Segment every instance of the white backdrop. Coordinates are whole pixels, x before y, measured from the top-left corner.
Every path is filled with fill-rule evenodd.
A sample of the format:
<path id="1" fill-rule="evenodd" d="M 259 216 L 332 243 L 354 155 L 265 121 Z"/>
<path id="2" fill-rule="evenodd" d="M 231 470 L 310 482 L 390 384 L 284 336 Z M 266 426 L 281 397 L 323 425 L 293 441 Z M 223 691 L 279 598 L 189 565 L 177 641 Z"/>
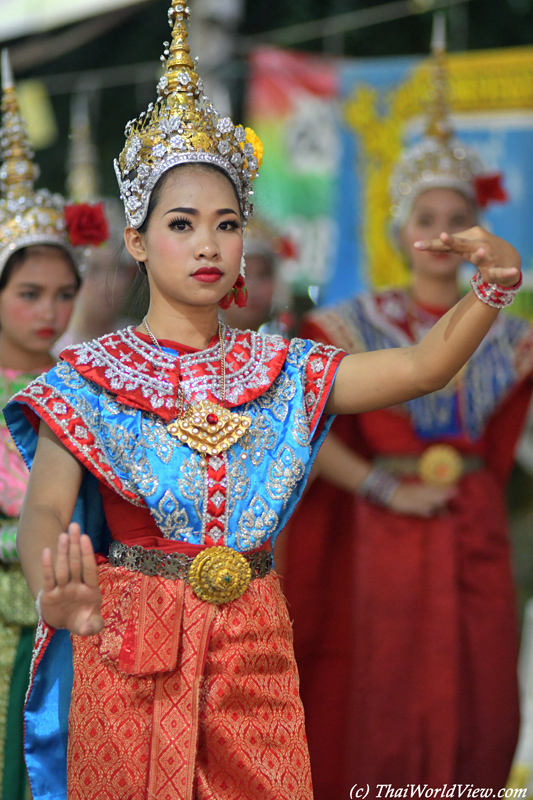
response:
<path id="1" fill-rule="evenodd" d="M 0 41 L 6 41 L 12 38 L 32 34 L 101 14 L 119 8 L 137 4 L 141 0 L 0 0 Z"/>

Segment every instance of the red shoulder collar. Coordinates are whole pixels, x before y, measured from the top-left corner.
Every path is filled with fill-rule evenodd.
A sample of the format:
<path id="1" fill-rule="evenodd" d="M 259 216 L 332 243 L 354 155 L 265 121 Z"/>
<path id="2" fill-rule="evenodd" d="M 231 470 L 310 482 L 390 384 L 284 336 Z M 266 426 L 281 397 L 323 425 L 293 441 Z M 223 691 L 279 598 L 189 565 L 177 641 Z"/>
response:
<path id="1" fill-rule="evenodd" d="M 189 353 L 180 357 L 166 351 L 162 352 L 144 341 L 130 328 L 84 343 L 66 348 L 59 357 L 68 362 L 80 375 L 115 395 L 120 403 L 154 413 L 166 420 L 173 419 L 176 415 L 178 388 L 180 382 L 188 402 L 207 400 L 220 403 L 220 346 L 218 342 L 206 350 Z M 255 399 L 267 390 L 279 374 L 285 361 L 289 345 L 282 337 L 224 328 L 226 355 L 226 401 L 229 406 L 237 406 Z"/>

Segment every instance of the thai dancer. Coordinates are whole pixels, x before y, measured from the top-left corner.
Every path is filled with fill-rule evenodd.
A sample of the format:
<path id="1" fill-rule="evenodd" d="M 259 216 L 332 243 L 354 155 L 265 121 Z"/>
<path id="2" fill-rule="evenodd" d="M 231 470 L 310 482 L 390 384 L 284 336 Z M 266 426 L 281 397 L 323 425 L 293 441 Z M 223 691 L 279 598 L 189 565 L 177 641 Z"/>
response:
<path id="1" fill-rule="evenodd" d="M 311 465 L 334 414 L 360 412 L 402 402 L 446 385 L 480 344 L 503 307 L 513 299 L 520 279 L 520 257 L 512 246 L 479 228 L 418 242 L 417 249 L 458 252 L 479 268 L 470 293 L 447 313 L 417 346 L 349 356 L 336 347 L 229 329 L 218 322 L 219 301 L 243 291 L 242 230 L 251 213 L 250 195 L 263 148 L 255 134 L 218 115 L 204 95 L 187 42 L 188 8 L 175 0 L 169 13 L 173 31 L 156 103 L 126 128 L 126 145 L 115 165 L 129 223 L 124 233 L 128 252 L 146 271 L 150 289 L 150 309 L 139 326 L 64 350 L 60 364 L 16 396 L 5 412 L 10 429 L 32 471 L 18 533 L 19 556 L 42 617 L 35 654 L 35 673 L 26 707 L 26 751 L 34 797 L 104 798 L 219 798 L 307 800 L 313 793 L 289 616 L 271 560 L 271 547 L 302 493 Z"/>

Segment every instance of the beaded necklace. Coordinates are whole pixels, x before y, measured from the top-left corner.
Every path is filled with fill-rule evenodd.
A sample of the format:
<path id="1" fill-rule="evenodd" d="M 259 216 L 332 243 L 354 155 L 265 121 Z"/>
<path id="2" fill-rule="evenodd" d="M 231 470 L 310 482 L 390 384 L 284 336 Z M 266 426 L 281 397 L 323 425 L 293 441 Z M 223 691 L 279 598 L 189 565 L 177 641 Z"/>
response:
<path id="1" fill-rule="evenodd" d="M 178 417 L 167 425 L 167 431 L 174 437 L 202 455 L 201 466 L 207 466 L 207 456 L 217 456 L 237 442 L 246 433 L 252 421 L 248 416 L 232 412 L 226 406 L 226 360 L 225 339 L 219 322 L 218 331 L 220 350 L 220 405 L 203 400 L 195 403 L 187 403 L 180 383 L 178 387 Z M 145 315 L 143 325 L 151 341 L 159 351 L 164 352 L 149 326 Z"/>

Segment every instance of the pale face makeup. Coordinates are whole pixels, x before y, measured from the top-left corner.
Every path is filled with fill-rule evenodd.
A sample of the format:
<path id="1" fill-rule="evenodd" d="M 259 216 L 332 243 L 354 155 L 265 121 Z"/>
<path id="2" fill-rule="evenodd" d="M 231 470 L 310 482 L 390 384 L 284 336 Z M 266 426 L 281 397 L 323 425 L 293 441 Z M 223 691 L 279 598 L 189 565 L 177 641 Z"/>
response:
<path id="1" fill-rule="evenodd" d="M 27 368 L 27 359 L 36 358 L 36 368 L 43 358 L 47 358 L 50 349 L 67 328 L 74 305 L 77 292 L 77 281 L 70 263 L 60 250 L 43 248 L 29 253 L 25 261 L 15 268 L 4 289 L 0 291 L 0 352 L 19 353 L 25 364 L 21 364 L 20 368 Z M 17 364 L 2 365 L 17 368 Z"/>
<path id="2" fill-rule="evenodd" d="M 472 204 L 460 193 L 452 189 L 444 188 L 435 188 L 422 193 L 416 198 L 406 223 L 400 232 L 400 241 L 414 275 L 418 275 L 430 278 L 455 280 L 462 257 L 450 252 L 440 253 L 414 249 L 414 243 L 421 240 L 437 239 L 442 232 L 453 234 L 466 230 L 476 224 L 475 214 Z"/>
<path id="3" fill-rule="evenodd" d="M 145 263 L 149 282 L 151 308 L 178 310 L 186 314 L 188 309 L 214 307 L 230 291 L 238 277 L 243 246 L 240 210 L 230 181 L 223 175 L 210 170 L 181 167 L 167 177 L 144 234 L 127 227 L 125 235 L 126 246 L 134 259 Z"/>

